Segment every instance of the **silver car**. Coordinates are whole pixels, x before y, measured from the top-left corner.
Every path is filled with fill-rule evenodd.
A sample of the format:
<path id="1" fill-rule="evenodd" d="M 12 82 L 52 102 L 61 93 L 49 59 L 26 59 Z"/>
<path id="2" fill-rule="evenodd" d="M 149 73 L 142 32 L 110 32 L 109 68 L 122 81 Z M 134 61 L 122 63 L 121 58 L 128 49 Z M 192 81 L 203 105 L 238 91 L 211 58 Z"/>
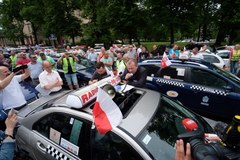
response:
<path id="1" fill-rule="evenodd" d="M 123 115 L 122 124 L 103 135 L 99 134 L 93 124 L 92 110 L 95 100 L 91 100 L 86 103 L 82 109 L 71 108 L 66 104 L 66 100 L 69 95 L 76 94 L 73 92 L 67 91 L 41 98 L 33 102 L 23 109 L 18 114 L 18 119 L 20 123 L 16 136 L 18 148 L 26 152 L 31 159 L 41 160 L 45 159 L 49 160 L 54 159 L 69 159 L 106 160 L 112 159 L 116 160 L 120 159 L 127 160 L 169 159 L 168 160 L 174 159 L 175 153 L 174 145 L 178 134 L 186 132 L 186 130 L 182 124 L 182 120 L 186 118 L 191 118 L 198 124 L 198 128 L 206 132 L 212 132 L 212 128 L 199 116 L 190 111 L 175 101 L 168 98 L 157 92 L 146 89 L 138 88 L 134 88 L 122 94 L 117 93 L 113 99 L 120 109 Z M 81 89 L 89 92 L 91 85 Z"/>

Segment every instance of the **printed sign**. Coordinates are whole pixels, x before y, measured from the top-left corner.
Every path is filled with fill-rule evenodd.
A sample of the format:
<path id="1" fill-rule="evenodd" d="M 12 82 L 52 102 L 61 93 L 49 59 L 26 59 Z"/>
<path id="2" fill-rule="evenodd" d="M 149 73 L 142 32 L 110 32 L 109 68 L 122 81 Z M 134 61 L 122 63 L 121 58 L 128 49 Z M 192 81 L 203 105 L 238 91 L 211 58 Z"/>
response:
<path id="1" fill-rule="evenodd" d="M 61 138 L 61 142 L 60 145 L 67 150 L 75 154 L 76 155 L 78 155 L 79 149 L 79 147 L 75 145 L 63 138 Z"/>
<path id="2" fill-rule="evenodd" d="M 50 140 L 54 141 L 55 143 L 59 144 L 60 139 L 61 135 L 62 134 L 58 131 L 52 128 L 50 128 Z"/>

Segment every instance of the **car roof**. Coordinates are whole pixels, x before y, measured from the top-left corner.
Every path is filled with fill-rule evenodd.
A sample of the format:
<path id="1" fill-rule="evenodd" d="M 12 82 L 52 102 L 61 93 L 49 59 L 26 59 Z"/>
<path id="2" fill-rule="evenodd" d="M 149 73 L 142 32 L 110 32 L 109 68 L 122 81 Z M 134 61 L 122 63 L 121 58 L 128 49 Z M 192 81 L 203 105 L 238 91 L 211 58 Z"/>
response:
<path id="1" fill-rule="evenodd" d="M 226 52 L 230 53 L 230 50 L 229 50 L 223 49 L 225 50 L 217 50 L 217 53 L 222 53 Z"/>
<path id="2" fill-rule="evenodd" d="M 207 68 L 212 68 L 213 66 L 212 64 L 203 60 L 199 59 L 189 59 L 185 60 L 177 59 L 175 60 L 169 60 L 173 63 L 171 64 L 178 65 L 190 65 L 202 67 Z M 161 59 L 146 59 L 145 61 L 138 63 L 141 65 L 150 63 L 154 64 L 162 62 L 161 61 Z"/>
<path id="3" fill-rule="evenodd" d="M 135 93 L 140 95 L 140 98 L 133 102 L 131 106 L 125 105 L 125 108 L 121 109 L 121 110 L 123 114 L 123 119 L 119 127 L 134 136 L 137 136 L 144 128 L 151 119 L 154 114 L 160 103 L 161 96 L 158 92 L 146 89 L 140 88 L 133 88 L 133 89 Z M 26 117 L 29 113 L 35 111 L 33 110 L 37 110 L 38 106 L 49 104 L 51 107 L 49 108 L 57 107 L 61 107 L 72 110 L 72 111 L 83 112 L 87 114 L 92 115 L 92 109 L 96 99 L 94 99 L 89 103 L 81 109 L 71 108 L 66 102 L 69 95 L 74 94 L 79 91 L 84 89 L 85 88 L 85 90 L 90 90 L 87 88 L 91 86 L 87 86 L 83 88 L 76 91 L 64 91 L 50 96 L 44 97 L 42 97 L 35 101 L 31 103 L 20 112 L 19 112 L 18 116 L 22 117 Z M 125 103 L 125 99 L 126 101 L 130 101 L 132 100 L 130 96 L 126 95 L 124 96 L 126 96 L 123 103 Z M 126 100 L 128 96 L 130 100 Z M 48 108 L 50 107 L 45 107 Z M 123 112 L 124 109 L 124 114 Z"/>

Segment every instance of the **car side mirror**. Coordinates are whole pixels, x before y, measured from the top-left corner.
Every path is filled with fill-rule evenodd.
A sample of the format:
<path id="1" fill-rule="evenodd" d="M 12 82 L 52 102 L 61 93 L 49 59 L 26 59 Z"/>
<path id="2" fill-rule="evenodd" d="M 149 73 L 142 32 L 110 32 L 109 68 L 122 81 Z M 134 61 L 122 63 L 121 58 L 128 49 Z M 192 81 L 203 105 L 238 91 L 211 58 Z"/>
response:
<path id="1" fill-rule="evenodd" d="M 223 87 L 225 88 L 224 89 L 228 92 L 232 91 L 232 86 L 228 85 Z"/>

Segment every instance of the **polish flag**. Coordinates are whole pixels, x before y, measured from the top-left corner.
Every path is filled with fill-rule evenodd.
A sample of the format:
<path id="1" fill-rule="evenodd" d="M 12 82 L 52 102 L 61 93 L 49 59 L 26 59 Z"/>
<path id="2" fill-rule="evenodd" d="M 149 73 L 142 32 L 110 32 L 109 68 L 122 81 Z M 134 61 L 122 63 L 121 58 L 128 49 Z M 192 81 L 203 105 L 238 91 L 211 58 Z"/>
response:
<path id="1" fill-rule="evenodd" d="M 165 54 L 167 53 L 164 53 L 161 61 L 161 67 L 164 68 L 165 68 L 171 65 L 172 64 L 167 55 Z"/>
<path id="2" fill-rule="evenodd" d="M 121 112 L 119 108 L 116 104 L 106 92 L 100 88 L 99 87 L 97 95 L 97 99 L 95 103 L 94 107 L 92 111 L 95 125 L 97 129 L 100 134 L 104 134 L 111 130 L 114 127 L 118 126 L 120 123 L 123 117 Z"/>

